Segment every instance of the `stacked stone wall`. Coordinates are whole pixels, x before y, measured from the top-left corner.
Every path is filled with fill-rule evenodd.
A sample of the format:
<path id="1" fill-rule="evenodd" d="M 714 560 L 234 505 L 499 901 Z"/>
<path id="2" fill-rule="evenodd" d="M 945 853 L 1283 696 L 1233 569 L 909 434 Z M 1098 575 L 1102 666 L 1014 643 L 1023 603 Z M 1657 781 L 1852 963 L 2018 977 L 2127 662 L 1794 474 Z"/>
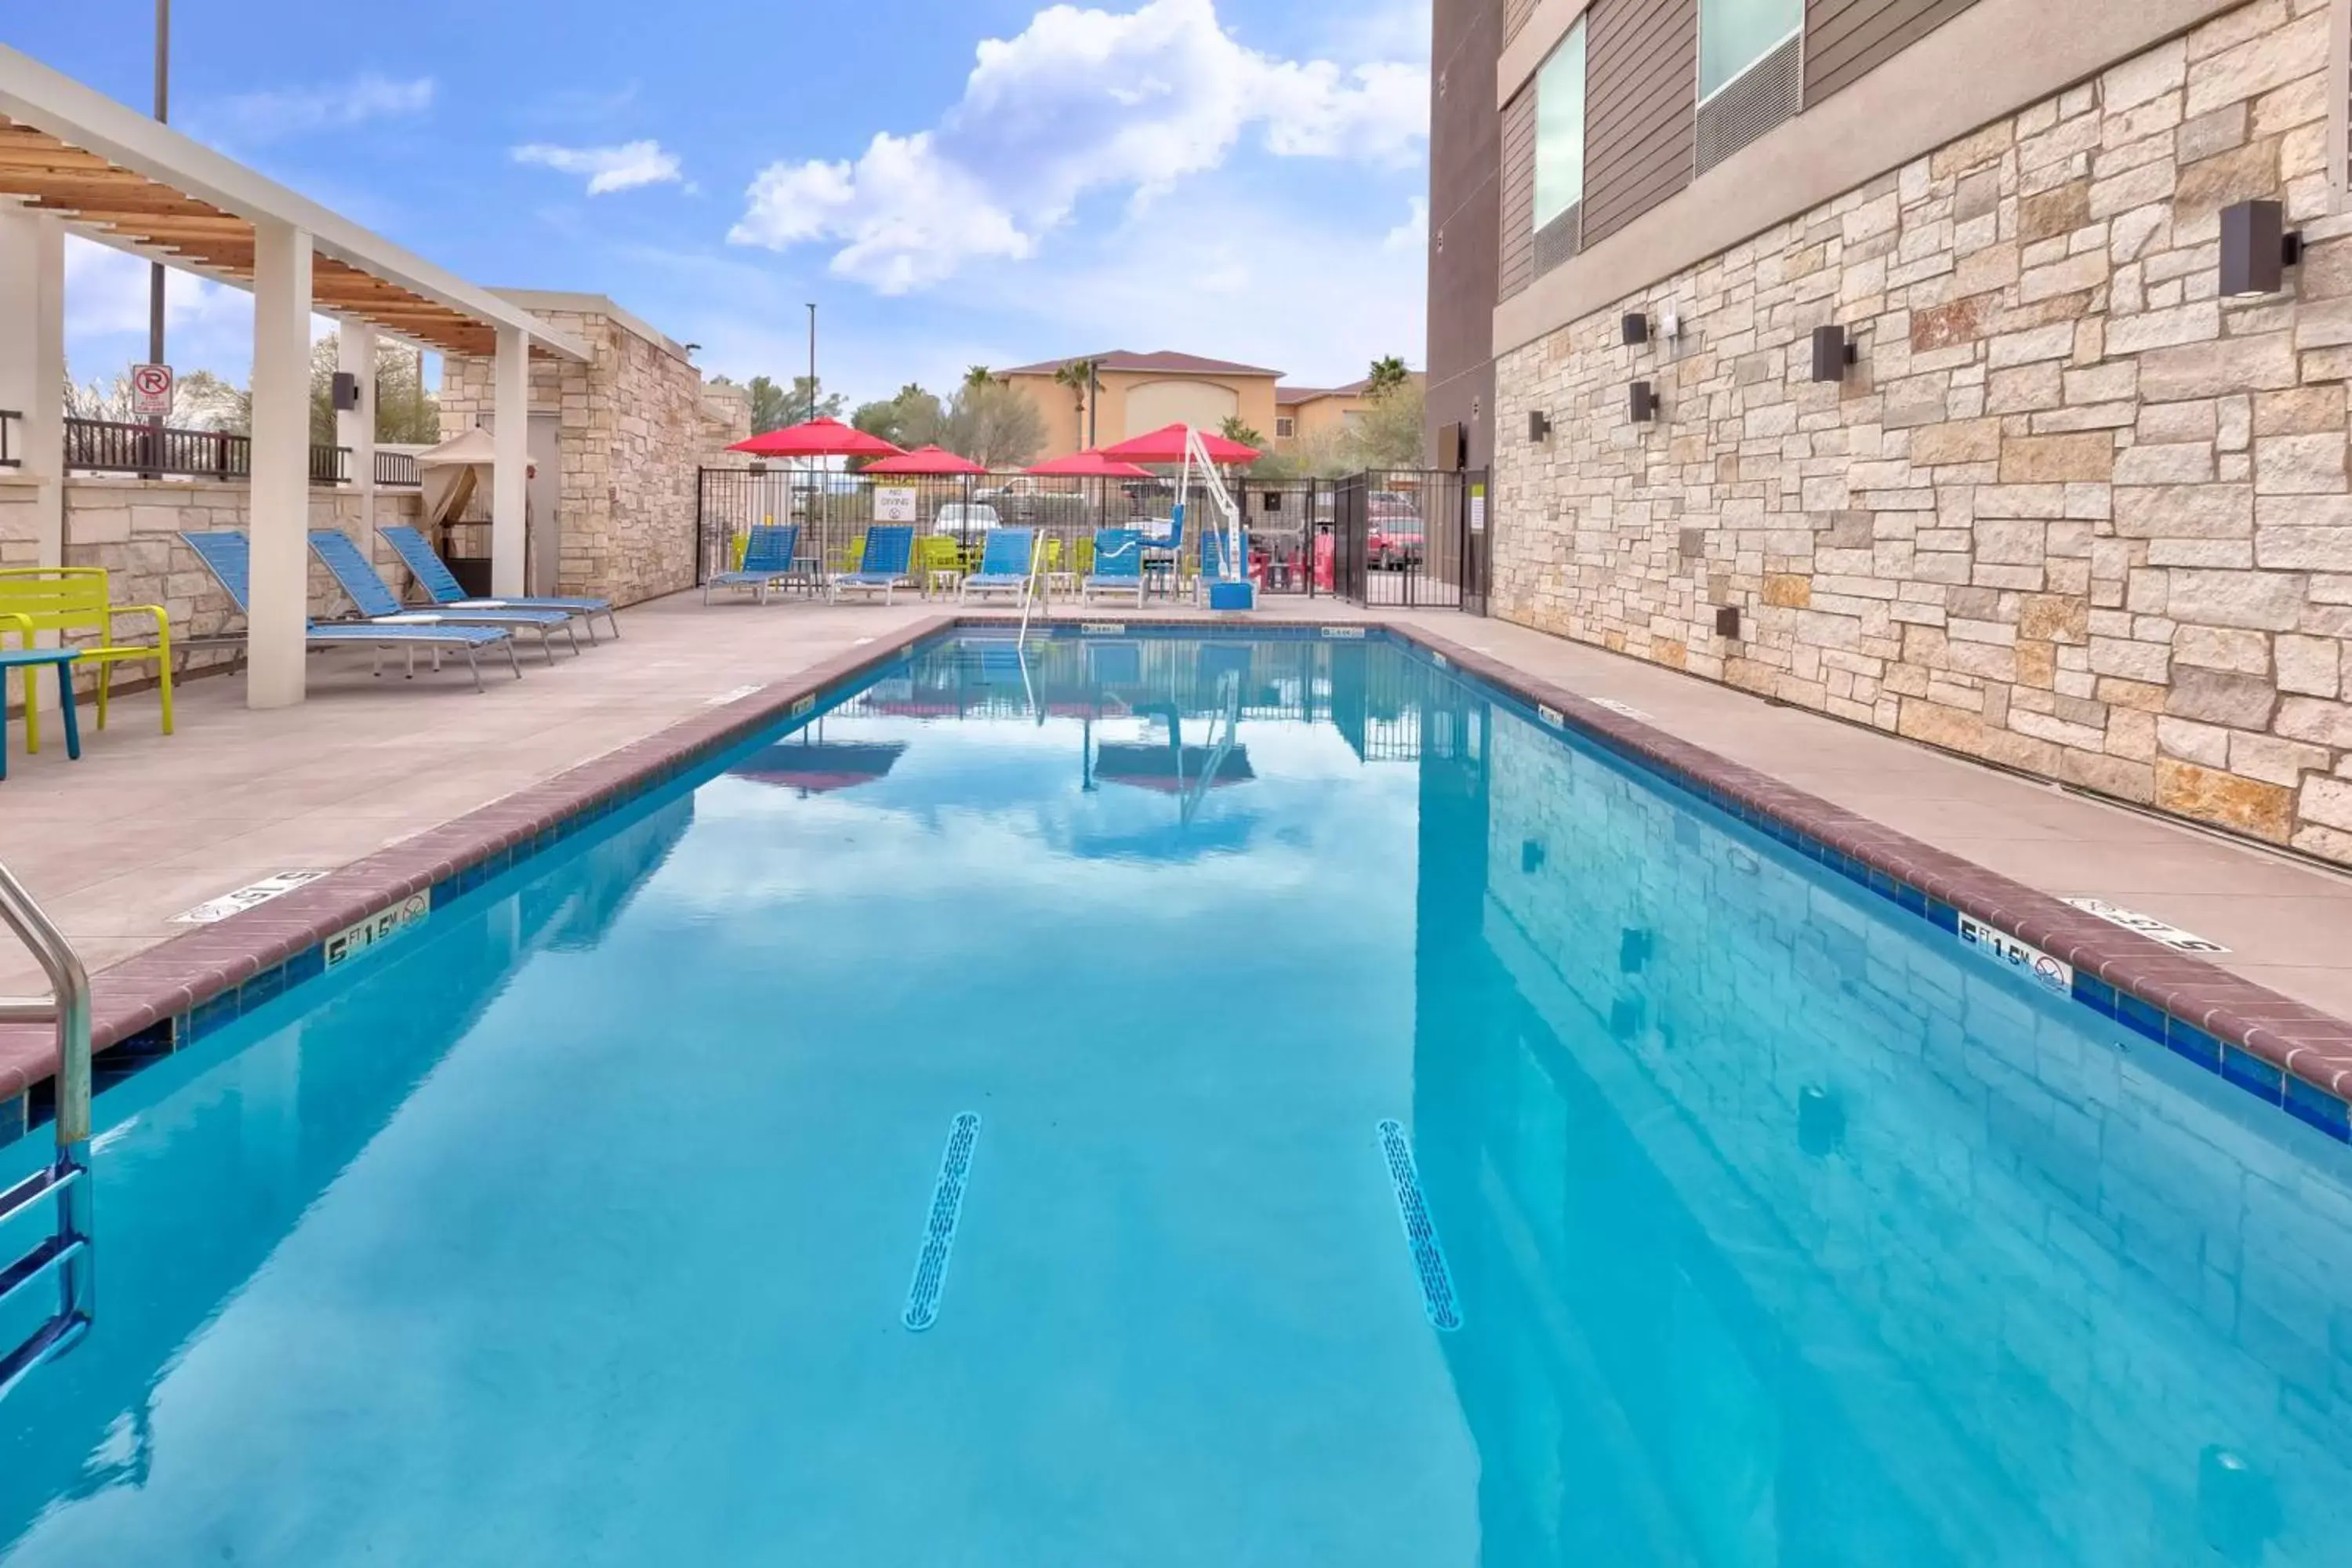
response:
<path id="1" fill-rule="evenodd" d="M 2352 376 L 2352 217 L 2329 211 L 2329 0 L 2258 0 L 1501 358 L 1497 428 L 1523 431 L 1534 409 L 1554 422 L 1549 443 L 1506 442 L 1496 456 L 1495 611 L 1506 617 L 1870 725 L 2352 864 L 2352 482 L 2347 482 L 2347 376 Z M 2282 296 L 2218 299 L 2221 209 L 2245 199 L 2283 200 L 2306 247 Z M 1850 330 L 1859 360 L 1843 384 L 1810 381 L 1810 333 L 1829 323 Z M 1681 320 L 1679 340 L 1622 346 L 1621 313 Z M 1628 386 L 1654 382 L 1664 405 L 1657 424 L 1629 422 Z M 1717 609 L 1742 610 L 1738 637 L 1717 635 Z"/>

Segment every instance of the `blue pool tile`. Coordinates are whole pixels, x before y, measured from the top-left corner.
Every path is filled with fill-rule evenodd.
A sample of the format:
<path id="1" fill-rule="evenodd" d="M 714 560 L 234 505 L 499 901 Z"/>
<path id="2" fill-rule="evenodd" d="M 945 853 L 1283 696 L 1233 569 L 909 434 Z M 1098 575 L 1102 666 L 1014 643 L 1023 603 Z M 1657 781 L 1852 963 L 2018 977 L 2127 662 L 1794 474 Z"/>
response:
<path id="1" fill-rule="evenodd" d="M 190 1040 L 200 1038 L 234 1021 L 239 1015 L 239 992 L 233 987 L 194 1006 L 188 1016 L 186 1037 Z"/>
<path id="2" fill-rule="evenodd" d="M 315 944 L 290 957 L 285 964 L 287 984 L 290 986 L 317 977 L 324 973 L 325 956 L 323 944 Z"/>
<path id="3" fill-rule="evenodd" d="M 1928 911 L 1928 900 L 1924 892 L 1906 884 L 1898 884 L 1895 894 L 1897 903 L 1907 911 L 1915 915 L 1925 917 Z"/>
<path id="4" fill-rule="evenodd" d="M 285 965 L 281 964 L 263 971 L 243 984 L 239 988 L 240 1012 L 248 1012 L 274 999 L 284 991 L 288 981 Z"/>
<path id="5" fill-rule="evenodd" d="M 2210 1071 L 2221 1071 L 2223 1047 L 2220 1039 L 2205 1030 L 2177 1017 L 2168 1018 L 2166 1044 L 2169 1049 Z"/>
<path id="6" fill-rule="evenodd" d="M 2073 995 L 2075 1000 L 2105 1016 L 2112 1018 L 2117 1016 L 2117 994 L 2113 986 L 2087 973 L 2078 970 L 2074 978 Z M 1949 909 L 1939 904 L 1937 909 Z"/>
<path id="7" fill-rule="evenodd" d="M 2289 1077 L 2284 1081 L 2284 1108 L 2294 1116 L 2340 1142 L 2352 1142 L 2352 1110 L 2346 1102 L 2326 1089 L 2299 1079 Z"/>
<path id="8" fill-rule="evenodd" d="M 2231 1083 L 2273 1104 L 2281 1103 L 2284 1076 L 2277 1067 L 2234 1047 L 2223 1050 L 2222 1076 Z"/>
<path id="9" fill-rule="evenodd" d="M 1955 907 L 1942 900 L 1930 899 L 1926 914 L 1931 922 L 1947 932 L 1957 934 L 1958 928 L 1958 912 Z M 2112 1002 L 2109 1010 L 2112 1016 Z"/>
<path id="10" fill-rule="evenodd" d="M 2118 1020 L 2159 1044 L 2166 1043 L 2168 1016 L 2160 1008 L 2127 992 L 2117 990 L 2116 994 L 2116 1010 L 2115 1016 Z"/>
<path id="11" fill-rule="evenodd" d="M 20 1094 L 0 1101 L 0 1146 L 14 1142 L 24 1135 L 27 1123 L 27 1110 L 26 1097 Z"/>

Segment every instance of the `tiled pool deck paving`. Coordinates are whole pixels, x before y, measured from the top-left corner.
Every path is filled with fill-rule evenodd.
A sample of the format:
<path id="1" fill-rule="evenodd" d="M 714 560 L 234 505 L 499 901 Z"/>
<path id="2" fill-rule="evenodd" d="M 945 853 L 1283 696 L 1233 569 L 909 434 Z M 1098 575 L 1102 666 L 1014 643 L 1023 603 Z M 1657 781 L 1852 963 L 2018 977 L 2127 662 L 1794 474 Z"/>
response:
<path id="1" fill-rule="evenodd" d="M 789 712 L 796 701 L 953 621 L 952 606 L 711 605 L 688 595 L 626 613 L 624 641 L 476 694 L 370 677 L 353 659 L 314 665 L 313 700 L 296 710 L 252 713 L 236 679 L 190 683 L 176 739 L 154 735 L 149 701 L 131 698 L 78 764 L 49 754 L 17 764 L 0 794 L 0 856 L 64 925 L 98 973 L 98 1039 L 149 1046 L 178 1018 L 231 1016 L 317 967 L 319 942 L 398 900 L 548 840 L 555 825 L 626 799 L 645 782 Z M 1272 605 L 1261 619 L 1386 622 L 1480 674 L 1737 803 L 1775 816 L 2234 1042 L 2308 1081 L 2352 1092 L 2352 903 L 2351 879 L 1503 623 L 1441 612 L 1358 612 L 1323 601 Z M 2186 957 L 2054 901 L 2064 895 L 2098 895 L 2190 929 L 2233 950 L 2218 962 Z M 299 868 L 336 874 L 214 926 L 173 925 L 178 912 L 278 871 Z M 0 1105 L 47 1074 L 49 1045 L 38 1030 L 0 1030 Z M 15 952 L 0 955 L 0 994 L 30 987 L 35 977 Z M 1060 618 L 1137 619 L 1100 608 Z M 1639 710 L 1638 720 L 1589 697 Z"/>

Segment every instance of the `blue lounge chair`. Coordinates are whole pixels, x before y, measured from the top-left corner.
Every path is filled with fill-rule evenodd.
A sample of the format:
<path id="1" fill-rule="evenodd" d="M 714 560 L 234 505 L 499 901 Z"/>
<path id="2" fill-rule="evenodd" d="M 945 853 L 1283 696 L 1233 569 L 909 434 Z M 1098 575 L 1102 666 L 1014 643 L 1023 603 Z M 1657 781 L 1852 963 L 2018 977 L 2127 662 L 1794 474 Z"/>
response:
<path id="1" fill-rule="evenodd" d="M 799 524 L 781 525 L 756 525 L 750 530 L 741 563 L 737 569 L 713 574 L 704 584 L 704 604 L 709 605 L 713 588 L 729 587 L 754 591 L 759 603 L 765 604 L 772 586 L 793 576 L 801 528 Z"/>
<path id="2" fill-rule="evenodd" d="M 432 650 L 436 669 L 440 653 L 453 650 L 464 654 L 478 690 L 483 689 L 477 654 L 483 648 L 503 646 L 518 679 L 521 673 L 514 642 L 507 631 L 494 627 L 449 625 L 403 625 L 318 624 L 305 620 L 306 637 L 311 648 L 368 645 L 376 652 L 374 673 L 381 676 L 383 650 L 396 647 L 408 655 L 410 678 L 414 675 L 414 651 L 422 646 Z M 182 532 L 180 536 L 224 589 L 240 615 L 249 614 L 250 581 L 249 544 L 246 534 L 233 531 Z"/>
<path id="3" fill-rule="evenodd" d="M 556 610 L 578 617 L 587 627 L 592 642 L 596 637 L 593 617 L 602 616 L 616 638 L 621 635 L 611 601 L 596 597 L 536 596 L 482 599 L 469 596 L 422 531 L 404 524 L 380 528 L 379 534 L 398 554 L 418 586 L 439 608 L 454 610 Z"/>
<path id="4" fill-rule="evenodd" d="M 1108 595 L 1132 595 L 1139 609 L 1144 600 L 1144 536 L 1131 529 L 1098 530 L 1094 538 L 1094 556 L 1092 569 L 1081 583 L 1081 601 L 1090 604 L 1097 592 Z"/>
<path id="5" fill-rule="evenodd" d="M 569 637 L 574 654 L 581 650 L 572 616 L 563 611 L 508 609 L 496 610 L 414 611 L 406 609 L 350 537 L 335 530 L 311 530 L 309 536 L 311 550 L 328 569 L 365 621 L 375 624 L 486 626 L 514 632 L 535 631 L 551 667 L 554 662 L 553 634 L 560 630 Z"/>
<path id="6" fill-rule="evenodd" d="M 968 602 L 976 595 L 1012 594 L 1017 603 L 1025 604 L 1034 590 L 1035 531 L 1030 528 L 1001 527 L 989 532 L 979 571 L 962 581 L 959 602 Z"/>
<path id="7" fill-rule="evenodd" d="M 872 526 L 866 530 L 858 570 L 833 574 L 828 582 L 828 597 L 836 600 L 843 592 L 880 593 L 887 605 L 899 586 L 911 586 L 911 563 L 916 529 L 908 525 Z"/>

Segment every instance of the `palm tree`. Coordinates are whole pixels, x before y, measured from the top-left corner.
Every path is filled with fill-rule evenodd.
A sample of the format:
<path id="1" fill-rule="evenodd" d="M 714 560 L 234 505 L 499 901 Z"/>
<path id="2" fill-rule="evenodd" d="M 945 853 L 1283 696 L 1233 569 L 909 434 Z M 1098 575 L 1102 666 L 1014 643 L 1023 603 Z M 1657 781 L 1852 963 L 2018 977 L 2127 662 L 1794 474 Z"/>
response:
<path id="1" fill-rule="evenodd" d="M 975 364 L 969 367 L 962 384 L 968 388 L 979 388 L 992 384 L 996 379 L 991 369 L 984 365 Z"/>
<path id="2" fill-rule="evenodd" d="M 1223 422 L 1219 433 L 1224 439 L 1255 448 L 1264 449 L 1265 443 L 1262 436 L 1246 423 L 1239 415 L 1226 416 Z"/>
<path id="3" fill-rule="evenodd" d="M 1055 383 L 1072 391 L 1076 401 L 1078 437 L 1080 446 L 1090 447 L 1093 444 L 1087 422 L 1088 402 L 1099 367 L 1099 362 L 1092 359 L 1067 361 L 1055 372 Z"/>
<path id="4" fill-rule="evenodd" d="M 1366 392 L 1367 398 L 1377 399 L 1409 381 L 1410 374 L 1404 361 L 1400 356 L 1389 355 L 1374 361 L 1370 364 Z"/>

